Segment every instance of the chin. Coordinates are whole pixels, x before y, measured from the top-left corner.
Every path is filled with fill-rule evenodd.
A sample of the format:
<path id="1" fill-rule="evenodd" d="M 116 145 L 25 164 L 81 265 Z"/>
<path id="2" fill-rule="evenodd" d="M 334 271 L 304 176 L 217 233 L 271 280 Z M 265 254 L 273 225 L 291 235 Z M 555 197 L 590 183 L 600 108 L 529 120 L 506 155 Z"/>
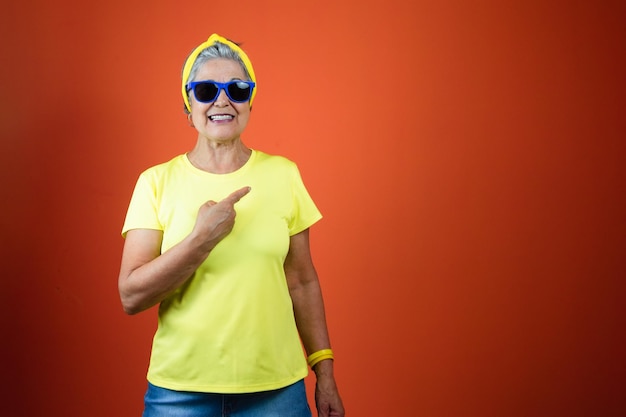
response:
<path id="1" fill-rule="evenodd" d="M 236 141 L 240 139 L 240 135 L 236 135 L 230 134 L 232 135 L 218 134 L 208 134 L 203 136 L 211 142 L 220 142 L 227 143 Z"/>

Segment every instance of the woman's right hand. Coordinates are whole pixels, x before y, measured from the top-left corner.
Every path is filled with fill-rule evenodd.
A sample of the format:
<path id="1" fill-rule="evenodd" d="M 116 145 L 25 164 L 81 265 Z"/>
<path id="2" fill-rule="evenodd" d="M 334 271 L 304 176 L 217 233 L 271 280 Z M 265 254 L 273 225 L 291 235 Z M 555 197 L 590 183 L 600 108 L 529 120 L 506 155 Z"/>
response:
<path id="1" fill-rule="evenodd" d="M 230 233 L 234 225 L 236 213 L 234 207 L 237 202 L 250 191 L 250 187 L 245 187 L 235 191 L 219 202 L 211 200 L 205 203 L 200 207 L 194 228 L 191 234 L 207 252 L 214 248 L 220 241 Z"/>

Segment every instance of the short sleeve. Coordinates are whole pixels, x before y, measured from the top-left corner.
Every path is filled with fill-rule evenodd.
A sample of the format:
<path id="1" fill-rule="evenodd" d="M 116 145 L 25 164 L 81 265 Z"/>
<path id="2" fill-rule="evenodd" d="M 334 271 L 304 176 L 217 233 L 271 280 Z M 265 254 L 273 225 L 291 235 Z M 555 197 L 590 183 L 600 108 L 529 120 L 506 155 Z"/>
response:
<path id="1" fill-rule="evenodd" d="M 294 164 L 292 176 L 291 180 L 292 198 L 293 205 L 292 214 L 288 227 L 290 236 L 297 234 L 308 228 L 321 219 L 322 215 L 315 204 L 304 184 L 298 168 Z"/>
<path id="2" fill-rule="evenodd" d="M 124 237 L 129 230 L 134 229 L 147 229 L 164 230 L 158 217 L 156 188 L 153 182 L 149 180 L 150 177 L 147 172 L 143 172 L 139 177 L 135 186 L 129 205 L 122 231 Z"/>

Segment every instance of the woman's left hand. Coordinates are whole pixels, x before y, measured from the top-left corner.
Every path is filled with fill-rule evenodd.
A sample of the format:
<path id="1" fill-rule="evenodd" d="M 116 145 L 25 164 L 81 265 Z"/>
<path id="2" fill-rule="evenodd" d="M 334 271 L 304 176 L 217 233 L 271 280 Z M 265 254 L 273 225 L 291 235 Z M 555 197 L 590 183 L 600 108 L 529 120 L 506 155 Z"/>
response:
<path id="1" fill-rule="evenodd" d="M 315 366 L 315 371 L 317 376 L 317 380 L 315 394 L 315 399 L 319 417 L 345 417 L 345 412 L 342 401 L 339 395 L 336 383 L 332 371 L 332 360 L 326 360 L 319 363 Z"/>

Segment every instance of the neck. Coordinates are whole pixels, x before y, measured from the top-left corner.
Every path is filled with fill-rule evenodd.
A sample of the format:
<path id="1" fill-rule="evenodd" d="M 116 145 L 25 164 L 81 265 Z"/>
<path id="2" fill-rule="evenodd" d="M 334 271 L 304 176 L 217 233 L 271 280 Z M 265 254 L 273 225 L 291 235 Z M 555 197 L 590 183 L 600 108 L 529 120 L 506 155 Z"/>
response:
<path id="1" fill-rule="evenodd" d="M 220 174 L 224 174 L 236 171 L 244 165 L 248 160 L 251 154 L 251 150 L 244 145 L 239 139 L 228 142 L 219 142 L 209 141 L 205 138 L 199 137 L 195 147 L 187 155 L 191 163 L 197 168 L 211 173 Z"/>

